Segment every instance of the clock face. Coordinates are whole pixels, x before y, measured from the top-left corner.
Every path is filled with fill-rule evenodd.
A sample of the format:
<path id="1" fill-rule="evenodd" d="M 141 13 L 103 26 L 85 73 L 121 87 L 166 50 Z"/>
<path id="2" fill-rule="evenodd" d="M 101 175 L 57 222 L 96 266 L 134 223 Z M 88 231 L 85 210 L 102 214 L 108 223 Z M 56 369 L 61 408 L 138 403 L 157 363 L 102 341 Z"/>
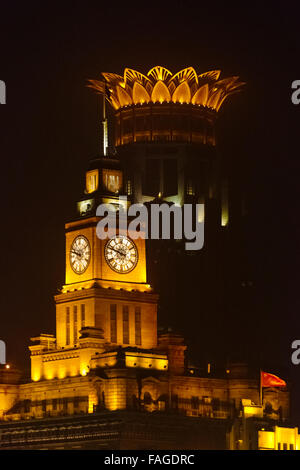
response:
<path id="1" fill-rule="evenodd" d="M 111 269 L 121 274 L 130 272 L 136 267 L 138 260 L 138 253 L 137 248 L 134 242 L 128 238 L 124 236 L 119 235 L 112 238 L 106 243 L 105 248 L 105 258 L 107 263 Z"/>
<path id="2" fill-rule="evenodd" d="M 70 263 L 73 270 L 76 274 L 80 274 L 84 273 L 88 266 L 90 261 L 90 257 L 91 251 L 89 242 L 85 236 L 79 235 L 73 240 L 70 250 Z"/>

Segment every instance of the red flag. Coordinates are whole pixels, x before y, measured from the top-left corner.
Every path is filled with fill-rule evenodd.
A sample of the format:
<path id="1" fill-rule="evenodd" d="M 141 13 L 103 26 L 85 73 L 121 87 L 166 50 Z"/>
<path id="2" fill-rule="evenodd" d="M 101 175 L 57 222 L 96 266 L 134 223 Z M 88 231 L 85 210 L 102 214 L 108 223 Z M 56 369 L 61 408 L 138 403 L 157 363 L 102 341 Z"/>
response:
<path id="1" fill-rule="evenodd" d="M 271 387 L 286 386 L 286 382 L 275 375 L 261 371 L 261 387 Z"/>

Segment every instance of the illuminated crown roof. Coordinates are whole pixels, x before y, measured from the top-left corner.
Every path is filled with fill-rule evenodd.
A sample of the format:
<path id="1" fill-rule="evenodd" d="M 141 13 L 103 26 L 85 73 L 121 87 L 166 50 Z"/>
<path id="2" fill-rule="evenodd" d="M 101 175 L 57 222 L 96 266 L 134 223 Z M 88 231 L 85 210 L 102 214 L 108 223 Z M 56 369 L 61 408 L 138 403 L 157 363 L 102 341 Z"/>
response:
<path id="1" fill-rule="evenodd" d="M 240 90 L 240 88 L 244 83 L 238 81 L 239 77 L 235 76 L 219 80 L 220 70 L 209 71 L 198 75 L 193 67 L 188 67 L 174 74 L 167 69 L 161 66 L 156 66 L 147 73 L 147 76 L 133 69 L 125 68 L 123 77 L 117 74 L 111 73 L 101 73 L 105 81 L 89 80 L 89 87 L 96 89 L 101 94 L 106 93 L 106 97 L 113 107 L 117 110 L 124 107 L 134 105 L 142 105 L 150 102 L 155 103 L 171 102 L 176 103 L 189 103 L 193 105 L 204 106 L 218 111 L 226 98 L 230 95 Z"/>

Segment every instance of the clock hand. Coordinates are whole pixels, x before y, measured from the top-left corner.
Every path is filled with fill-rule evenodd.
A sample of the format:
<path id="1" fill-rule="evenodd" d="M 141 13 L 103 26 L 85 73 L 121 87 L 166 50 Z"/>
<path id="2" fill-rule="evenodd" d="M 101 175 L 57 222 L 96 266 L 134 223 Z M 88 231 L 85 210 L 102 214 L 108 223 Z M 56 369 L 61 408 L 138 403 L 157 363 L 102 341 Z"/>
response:
<path id="1" fill-rule="evenodd" d="M 73 253 L 78 256 L 80 256 L 82 255 L 74 250 L 71 250 L 71 253 Z"/>
<path id="2" fill-rule="evenodd" d="M 125 254 L 113 248 L 109 248 L 113 251 L 114 251 L 119 254 L 125 256 Z"/>

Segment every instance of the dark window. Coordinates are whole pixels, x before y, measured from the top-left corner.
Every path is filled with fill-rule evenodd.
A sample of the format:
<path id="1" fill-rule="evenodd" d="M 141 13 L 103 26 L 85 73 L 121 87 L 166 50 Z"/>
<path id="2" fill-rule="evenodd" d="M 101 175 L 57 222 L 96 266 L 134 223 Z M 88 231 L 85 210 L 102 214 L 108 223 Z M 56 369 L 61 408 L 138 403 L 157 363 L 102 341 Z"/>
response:
<path id="1" fill-rule="evenodd" d="M 110 318 L 111 336 L 111 341 L 112 343 L 116 343 L 117 341 L 117 308 L 116 304 L 111 304 L 110 307 Z"/>
<path id="2" fill-rule="evenodd" d="M 183 116 L 174 114 L 172 118 L 173 128 L 174 131 L 181 131 L 185 132 L 189 130 L 189 125 L 190 127 L 189 121 L 189 117 L 187 116 Z"/>
<path id="3" fill-rule="evenodd" d="M 291 449 L 289 450 L 294 450 L 294 444 L 290 444 L 289 448 Z"/>
<path id="4" fill-rule="evenodd" d="M 70 308 L 68 307 L 66 307 L 66 344 L 69 345 L 70 343 Z"/>
<path id="5" fill-rule="evenodd" d="M 178 396 L 176 393 L 175 395 L 171 395 L 171 407 L 174 409 L 178 409 L 178 405 L 179 399 L 178 401 Z"/>
<path id="6" fill-rule="evenodd" d="M 150 131 L 151 127 L 151 125 L 150 116 L 137 116 L 136 119 L 135 124 L 136 122 L 136 131 Z"/>
<path id="7" fill-rule="evenodd" d="M 138 305 L 135 309 L 135 344 L 137 345 L 141 345 L 141 309 Z"/>
<path id="8" fill-rule="evenodd" d="M 199 398 L 195 396 L 192 396 L 191 399 L 191 405 L 192 409 L 198 409 L 199 407 Z"/>
<path id="9" fill-rule="evenodd" d="M 124 134 L 132 133 L 133 128 L 132 125 L 132 119 L 125 119 L 122 121 L 123 133 Z"/>
<path id="10" fill-rule="evenodd" d="M 136 136 L 136 142 L 142 142 L 149 141 L 150 139 L 148 135 L 143 135 L 141 136 Z"/>
<path id="11" fill-rule="evenodd" d="M 154 159 L 150 158 L 146 160 L 145 169 L 145 173 L 143 193 L 147 195 L 153 196 L 157 196 L 160 191 L 160 160 L 158 159 Z"/>
<path id="12" fill-rule="evenodd" d="M 177 160 L 172 158 L 168 159 L 164 159 L 163 164 L 164 183 L 163 196 L 167 196 L 176 195 L 178 192 L 178 183 L 177 164 Z"/>
<path id="13" fill-rule="evenodd" d="M 153 140 L 157 142 L 166 142 L 170 140 L 170 136 L 168 135 L 162 135 L 158 134 L 160 135 L 155 135 L 153 136 Z"/>
<path id="14" fill-rule="evenodd" d="M 168 131 L 170 130 L 170 126 L 171 124 L 169 115 L 153 115 L 152 120 L 153 131 Z"/>
<path id="15" fill-rule="evenodd" d="M 128 306 L 123 306 L 123 343 L 125 344 L 129 344 L 129 310 Z"/>
<path id="16" fill-rule="evenodd" d="M 76 343 L 77 341 L 77 332 L 78 334 L 77 325 L 77 306 L 73 306 L 73 335 L 74 339 L 73 342 Z"/>
<path id="17" fill-rule="evenodd" d="M 283 443 L 283 450 L 287 450 L 287 443 Z"/>
<path id="18" fill-rule="evenodd" d="M 81 328 L 84 328 L 85 326 L 85 305 L 83 304 L 81 304 Z"/>
<path id="19" fill-rule="evenodd" d="M 198 132 L 203 134 L 205 129 L 204 124 L 202 120 L 198 118 L 192 118 L 191 123 L 191 128 L 192 132 Z"/>
<path id="20" fill-rule="evenodd" d="M 216 398 L 213 398 L 212 401 L 212 409 L 216 411 L 220 409 L 220 399 Z"/>
<path id="21" fill-rule="evenodd" d="M 144 404 L 148 404 L 148 405 L 152 403 L 152 398 L 150 393 L 149 392 L 145 392 L 144 395 Z"/>
<path id="22" fill-rule="evenodd" d="M 54 411 L 58 410 L 57 409 L 57 399 L 53 399 L 52 402 L 52 406 Z"/>
<path id="23" fill-rule="evenodd" d="M 63 410 L 66 411 L 67 411 L 68 403 L 67 397 L 64 397 L 62 400 Z"/>
<path id="24" fill-rule="evenodd" d="M 25 400 L 24 401 L 24 411 L 25 413 L 29 413 L 30 411 L 31 404 L 31 400 L 27 399 Z"/>

